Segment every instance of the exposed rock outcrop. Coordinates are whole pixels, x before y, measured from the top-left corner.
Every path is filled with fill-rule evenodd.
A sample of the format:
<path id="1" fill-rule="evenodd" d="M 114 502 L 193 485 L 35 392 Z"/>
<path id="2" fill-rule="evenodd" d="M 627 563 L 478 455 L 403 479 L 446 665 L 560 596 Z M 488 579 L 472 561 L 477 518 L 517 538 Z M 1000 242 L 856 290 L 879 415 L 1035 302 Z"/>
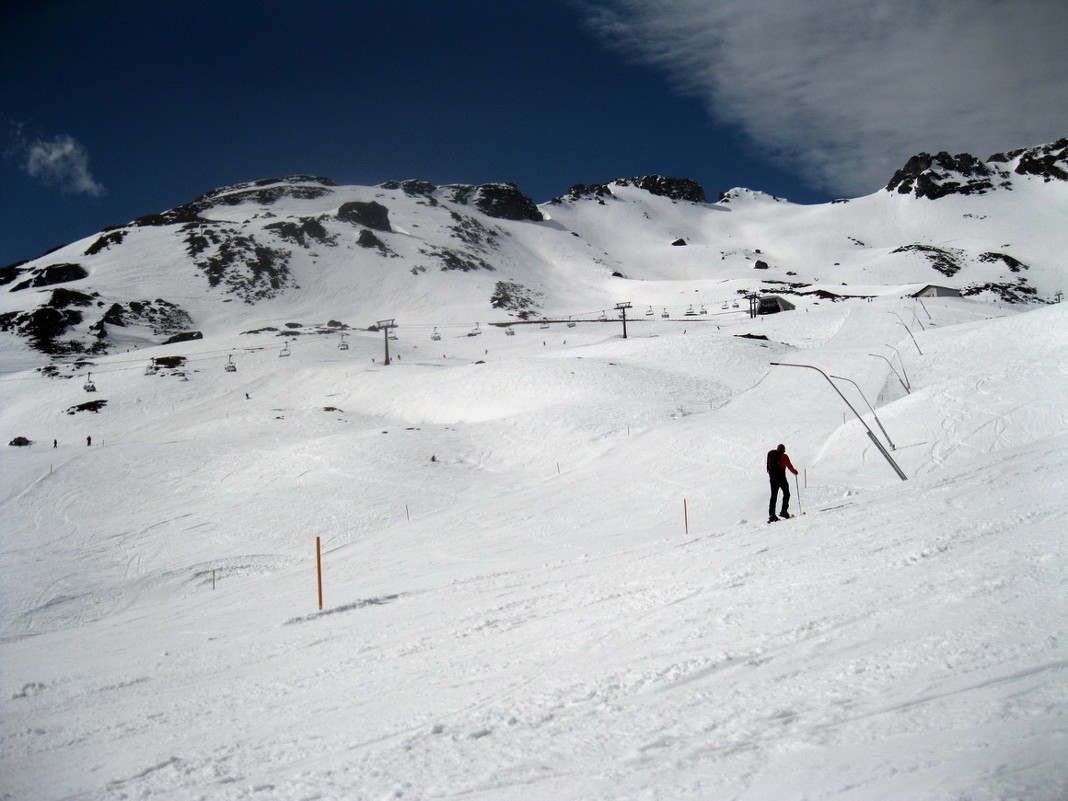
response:
<path id="1" fill-rule="evenodd" d="M 999 163 L 1017 162 L 1014 170 L 1015 174 L 1041 176 L 1045 181 L 1058 180 L 1068 181 L 1068 136 L 1046 145 L 991 155 L 987 161 Z"/>
<path id="2" fill-rule="evenodd" d="M 1068 180 L 1068 137 L 1050 144 L 991 155 L 985 162 L 967 153 L 952 155 L 944 151 L 933 156 L 927 153 L 921 153 L 909 159 L 905 166 L 897 171 L 886 186 L 887 191 L 913 195 L 918 198 L 936 199 L 953 194 L 967 195 L 982 194 L 998 189 L 1013 189 L 1013 175 L 1041 177 L 1045 181 Z"/>
<path id="3" fill-rule="evenodd" d="M 59 338 L 63 336 L 69 328 L 80 324 L 83 320 L 83 313 L 75 309 L 62 309 L 49 306 L 41 306 L 31 310 L 12 312 L 0 315 L 0 331 L 12 331 L 28 340 L 31 347 L 43 353 L 54 355 L 86 352 L 86 346 L 76 342 L 61 342 Z"/>
<path id="4" fill-rule="evenodd" d="M 897 171 L 886 186 L 887 191 L 895 191 L 901 194 L 912 194 L 919 198 L 935 199 L 952 194 L 983 194 L 995 188 L 995 183 L 1007 186 L 1005 173 L 966 153 L 953 156 L 944 151 L 932 156 L 927 153 L 921 153 L 909 159 L 905 166 Z"/>
<path id="5" fill-rule="evenodd" d="M 388 207 L 374 201 L 367 202 L 357 201 L 351 201 L 341 205 L 336 216 L 343 221 L 364 226 L 371 229 L 384 232 L 391 232 L 392 230 L 389 220 Z"/>
<path id="6" fill-rule="evenodd" d="M 281 178 L 275 178 L 227 186 L 210 191 L 190 202 L 157 214 L 151 214 L 136 219 L 128 225 L 138 227 L 151 226 L 180 225 L 211 222 L 203 214 L 214 207 L 239 205 L 243 203 L 269 205 L 284 197 L 300 199 L 313 199 L 329 194 L 336 184 L 329 179 L 316 176 L 297 175 Z M 104 231 L 115 231 L 125 226 L 115 226 Z"/>
<path id="7" fill-rule="evenodd" d="M 473 205 L 488 216 L 501 219 L 520 221 L 524 220 L 541 221 L 543 217 L 536 204 L 512 183 L 495 183 L 476 186 L 472 201 Z"/>
<path id="8" fill-rule="evenodd" d="M 40 287 L 75 281 L 88 277 L 89 273 L 81 265 L 72 263 L 62 263 L 26 270 L 31 277 L 14 286 L 10 291 L 14 292 L 34 287 Z"/>
<path id="9" fill-rule="evenodd" d="M 706 202 L 705 190 L 699 183 L 691 179 L 666 177 L 659 175 L 642 176 L 616 179 L 605 184 L 577 184 L 571 187 L 563 197 L 554 198 L 551 202 L 558 203 L 564 200 L 577 200 L 583 198 L 592 198 L 600 201 L 613 196 L 612 187 L 634 186 L 656 195 L 675 200 L 682 200 L 694 202 Z"/>
<path id="10" fill-rule="evenodd" d="M 540 294 L 516 282 L 508 281 L 497 281 L 490 300 L 492 307 L 516 312 L 516 316 L 522 319 L 528 319 L 539 306 Z"/>
<path id="11" fill-rule="evenodd" d="M 290 251 L 269 246 L 256 240 L 254 236 L 243 232 L 239 226 L 223 223 L 212 223 L 207 225 L 188 225 L 185 240 L 187 253 L 207 278 L 210 286 L 223 289 L 249 303 L 274 297 L 294 283 L 289 267 Z"/>
<path id="12" fill-rule="evenodd" d="M 305 216 L 297 221 L 282 221 L 265 225 L 265 229 L 273 231 L 280 237 L 299 246 L 307 248 L 316 243 L 331 246 L 336 245 L 336 237 L 330 236 L 320 220 Z"/>
<path id="13" fill-rule="evenodd" d="M 962 254 L 958 251 L 953 251 L 935 246 L 920 244 L 912 244 L 896 248 L 892 253 L 916 252 L 923 255 L 934 269 L 946 276 L 951 277 L 960 271 Z"/>

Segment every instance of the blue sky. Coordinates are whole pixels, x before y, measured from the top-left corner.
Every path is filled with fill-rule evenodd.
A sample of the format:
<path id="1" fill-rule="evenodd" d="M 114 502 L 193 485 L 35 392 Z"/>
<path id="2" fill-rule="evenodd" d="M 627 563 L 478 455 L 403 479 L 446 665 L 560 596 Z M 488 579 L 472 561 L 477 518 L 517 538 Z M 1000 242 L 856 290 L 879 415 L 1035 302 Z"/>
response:
<path id="1" fill-rule="evenodd" d="M 1062 0 L 970 0 L 938 5 L 929 0 L 812 0 L 803 4 L 787 0 L 425 0 L 185 1 L 19 0 L 0 13 L 0 264 L 12 263 L 147 213 L 165 210 L 225 184 L 299 173 L 325 175 L 340 183 L 369 184 L 414 177 L 440 184 L 513 181 L 538 203 L 563 193 L 570 185 L 652 173 L 696 179 L 711 197 L 738 185 L 809 203 L 876 191 L 909 156 L 921 150 L 990 153 L 1068 136 L 1068 65 L 1062 44 L 1068 20 Z"/>

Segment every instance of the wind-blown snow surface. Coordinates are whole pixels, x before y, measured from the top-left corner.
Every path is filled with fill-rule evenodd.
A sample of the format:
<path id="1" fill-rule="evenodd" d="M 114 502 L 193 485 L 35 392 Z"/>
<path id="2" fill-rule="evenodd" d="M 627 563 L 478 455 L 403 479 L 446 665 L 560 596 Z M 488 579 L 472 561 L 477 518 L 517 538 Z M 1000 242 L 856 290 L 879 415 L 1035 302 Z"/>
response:
<path id="1" fill-rule="evenodd" d="M 829 799 L 1064 799 L 1068 793 L 1068 564 L 1064 544 L 1068 458 L 1066 306 L 1021 312 L 961 299 L 893 300 L 816 303 L 765 319 L 640 320 L 623 341 L 616 322 L 430 339 L 398 333 L 390 367 L 380 365 L 381 334 L 350 334 L 347 352 L 333 338 L 301 338 L 287 360 L 270 350 L 239 351 L 237 373 L 222 371 L 228 347 L 248 346 L 248 336 L 97 359 L 94 396 L 73 381 L 17 373 L 0 382 L 4 439 L 25 434 L 33 446 L 2 449 L 2 797 L 13 799 Z M 910 479 L 902 483 L 819 372 L 771 363 L 808 364 L 857 382 L 895 446 L 892 455 Z M 765 451 L 782 440 L 801 469 L 793 520 L 766 526 Z M 185 375 L 143 375 L 146 358 L 180 352 L 191 358 Z M 314 538 L 323 541 L 324 607 L 317 610 Z M 109 401 L 99 413 L 63 411 L 92 398 Z M 853 386 L 838 384 L 858 409 L 867 410 Z"/>

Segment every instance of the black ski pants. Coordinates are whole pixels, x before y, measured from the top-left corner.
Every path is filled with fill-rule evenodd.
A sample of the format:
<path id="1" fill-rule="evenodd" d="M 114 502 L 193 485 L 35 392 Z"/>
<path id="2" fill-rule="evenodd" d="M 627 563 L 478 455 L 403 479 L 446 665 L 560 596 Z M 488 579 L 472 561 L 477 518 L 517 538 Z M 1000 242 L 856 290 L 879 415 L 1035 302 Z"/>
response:
<path id="1" fill-rule="evenodd" d="M 790 496 L 789 484 L 786 475 L 786 471 L 777 471 L 769 474 L 770 482 L 770 489 L 771 493 L 769 507 L 769 517 L 775 516 L 776 503 L 780 489 L 782 492 L 782 504 L 781 509 L 782 513 L 787 513 L 789 504 Z"/>

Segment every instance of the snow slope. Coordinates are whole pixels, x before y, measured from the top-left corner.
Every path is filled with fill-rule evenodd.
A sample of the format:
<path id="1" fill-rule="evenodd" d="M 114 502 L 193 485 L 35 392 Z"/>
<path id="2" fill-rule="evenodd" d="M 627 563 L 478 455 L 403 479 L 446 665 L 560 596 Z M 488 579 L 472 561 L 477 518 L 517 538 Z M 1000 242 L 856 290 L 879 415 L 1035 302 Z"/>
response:
<path id="1" fill-rule="evenodd" d="M 84 369 L 72 380 L 11 371 L 0 382 L 2 432 L 34 439 L 33 446 L 0 450 L 2 539 L 0 797 L 14 799 L 476 798 L 481 799 L 1064 799 L 1068 678 L 1066 518 L 1068 347 L 1063 304 L 1030 310 L 959 299 L 902 300 L 885 284 L 885 298 L 834 303 L 802 298 L 797 311 L 754 320 L 734 314 L 635 322 L 625 341 L 615 320 L 467 335 L 469 325 L 430 331 L 403 323 L 384 367 L 382 333 L 351 331 L 343 352 L 337 334 L 305 335 L 280 359 L 278 337 L 219 328 L 206 340 L 94 358 L 95 395 L 83 392 Z M 767 526 L 763 453 L 781 440 L 804 473 L 795 488 L 795 519 Z M 908 481 L 901 482 L 819 372 L 770 362 L 810 365 L 853 380 L 879 414 L 877 422 L 851 384 L 837 384 L 880 438 L 884 426 Z M 710 290 L 705 277 L 654 271 L 653 253 L 641 258 L 652 289 L 690 304 Z M 190 361 L 181 369 L 143 374 L 148 357 L 181 353 Z M 597 233 L 578 207 L 554 211 L 583 233 L 582 248 Z M 324 605 L 318 610 L 315 538 L 323 548 Z M 98 413 L 65 411 L 92 398 L 109 401 Z"/>
<path id="2" fill-rule="evenodd" d="M 538 207 L 511 185 L 435 187 L 418 181 L 390 182 L 376 187 L 338 186 L 324 178 L 297 176 L 220 188 L 180 207 L 137 219 L 25 263 L 0 267 L 0 351 L 6 372 L 39 365 L 42 353 L 68 358 L 156 346 L 177 333 L 198 332 L 216 345 L 237 332 L 268 327 L 336 325 L 364 329 L 379 319 L 393 319 L 403 326 L 470 331 L 474 325 L 523 319 L 599 319 L 620 302 L 632 302 L 635 315 L 733 312 L 744 294 L 871 296 L 910 294 L 928 284 L 946 285 L 983 300 L 1049 301 L 1065 290 L 1063 258 L 1068 242 L 1068 149 L 1048 154 L 1048 175 L 1012 175 L 984 194 L 951 194 L 935 199 L 885 190 L 847 201 L 805 207 L 745 189 L 732 190 L 717 204 L 671 199 L 623 181 L 612 182 L 601 195 L 560 198 Z M 497 193 L 517 207 L 479 205 L 479 199 Z"/>

